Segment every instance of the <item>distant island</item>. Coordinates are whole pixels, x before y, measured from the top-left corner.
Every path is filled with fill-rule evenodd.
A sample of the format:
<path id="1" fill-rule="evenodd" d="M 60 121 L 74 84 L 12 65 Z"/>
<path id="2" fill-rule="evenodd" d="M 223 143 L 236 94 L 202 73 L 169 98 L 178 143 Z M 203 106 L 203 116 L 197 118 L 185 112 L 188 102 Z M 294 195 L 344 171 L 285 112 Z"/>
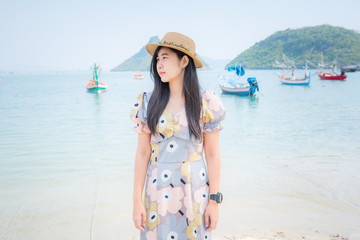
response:
<path id="1" fill-rule="evenodd" d="M 113 71 L 149 71 L 150 69 L 150 65 L 152 57 L 150 55 L 146 50 L 144 45 L 138 52 L 122 63 L 115 67 L 110 70 Z M 158 36 L 154 36 L 152 37 L 151 37 L 148 43 L 159 43 L 160 41 L 159 37 Z M 204 65 L 202 69 L 210 69 L 209 65 L 198 55 L 197 55 Z"/>
<path id="2" fill-rule="evenodd" d="M 117 66 L 111 69 L 111 71 L 149 71 L 150 67 L 150 63 L 152 58 L 150 55 L 146 50 L 144 45 L 140 50 L 140 51 L 135 54 L 134 55 Z M 151 37 L 148 43 L 156 43 L 160 42 L 160 40 L 158 36 L 154 36 L 152 37 Z"/>
<path id="3" fill-rule="evenodd" d="M 260 69 L 266 69 L 273 68 L 276 59 L 281 62 L 283 53 L 291 59 L 293 59 L 295 64 L 299 67 L 305 65 L 305 59 L 315 63 L 321 62 L 321 52 L 323 52 L 324 62 L 328 62 L 337 61 L 340 66 L 349 65 L 355 65 L 360 63 L 360 34 L 354 30 L 350 30 L 340 27 L 336 27 L 328 25 L 319 25 L 321 26 L 307 27 L 296 29 L 287 29 L 283 31 L 279 31 L 273 34 L 264 40 L 254 44 L 254 45 L 240 54 L 226 65 L 226 68 L 238 64 L 242 64 L 245 68 Z"/>

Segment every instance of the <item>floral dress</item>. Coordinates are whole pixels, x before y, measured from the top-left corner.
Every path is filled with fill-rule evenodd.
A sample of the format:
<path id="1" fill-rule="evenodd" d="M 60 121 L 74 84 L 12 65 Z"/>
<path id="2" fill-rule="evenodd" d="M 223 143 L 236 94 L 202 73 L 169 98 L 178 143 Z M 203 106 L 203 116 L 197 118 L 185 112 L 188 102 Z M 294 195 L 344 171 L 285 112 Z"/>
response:
<path id="1" fill-rule="evenodd" d="M 176 113 L 172 113 L 166 110 L 163 113 L 160 117 L 156 132 L 151 138 L 150 142 L 152 150 L 147 173 L 147 178 L 145 184 L 145 194 L 144 203 L 146 210 L 147 218 L 145 232 L 141 232 L 141 239 L 167 240 L 174 239 L 182 240 L 187 239 L 195 240 L 204 239 L 210 239 L 210 232 L 205 232 L 204 214 L 209 200 L 209 187 L 207 170 L 203 156 L 203 142 L 192 137 L 190 137 L 186 115 L 186 110 L 184 109 Z M 221 122 L 225 116 L 225 109 L 219 97 L 214 91 L 207 90 L 202 92 L 202 106 L 200 124 L 203 132 L 209 131 L 213 133 L 215 129 L 222 129 Z M 131 118 L 136 124 L 135 131 L 150 133 L 147 123 L 147 107 L 152 93 L 143 92 L 137 97 L 136 101 L 131 110 Z"/>

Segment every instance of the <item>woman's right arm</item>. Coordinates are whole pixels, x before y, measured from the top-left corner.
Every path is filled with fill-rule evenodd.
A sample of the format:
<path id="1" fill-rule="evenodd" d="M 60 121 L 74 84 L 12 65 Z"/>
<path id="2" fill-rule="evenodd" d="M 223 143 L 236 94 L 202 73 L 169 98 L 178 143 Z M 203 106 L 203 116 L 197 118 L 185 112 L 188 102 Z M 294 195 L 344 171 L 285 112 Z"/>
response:
<path id="1" fill-rule="evenodd" d="M 138 143 L 136 153 L 135 164 L 134 179 L 133 202 L 133 220 L 136 227 L 142 231 L 145 231 L 146 221 L 146 211 L 144 205 L 142 201 L 142 194 L 146 177 L 147 168 L 151 153 L 150 137 L 150 133 L 138 133 Z"/>

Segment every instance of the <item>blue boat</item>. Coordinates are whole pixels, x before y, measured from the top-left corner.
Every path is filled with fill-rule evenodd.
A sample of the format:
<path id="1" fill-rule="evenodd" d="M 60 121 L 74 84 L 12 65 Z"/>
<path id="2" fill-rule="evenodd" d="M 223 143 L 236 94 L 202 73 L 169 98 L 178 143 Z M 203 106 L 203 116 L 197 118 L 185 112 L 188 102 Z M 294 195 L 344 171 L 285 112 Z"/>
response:
<path id="1" fill-rule="evenodd" d="M 236 65 L 238 66 L 233 66 L 228 68 L 229 73 L 230 72 L 234 71 L 236 75 L 232 78 L 226 78 L 221 73 L 218 79 L 219 85 L 219 86 L 222 90 L 223 93 L 227 93 L 232 94 L 249 96 L 254 95 L 256 91 L 259 91 L 259 89 L 257 81 L 255 77 L 251 77 L 247 78 L 247 82 L 243 82 L 240 78 L 245 74 L 245 70 L 244 69 L 241 65 Z"/>

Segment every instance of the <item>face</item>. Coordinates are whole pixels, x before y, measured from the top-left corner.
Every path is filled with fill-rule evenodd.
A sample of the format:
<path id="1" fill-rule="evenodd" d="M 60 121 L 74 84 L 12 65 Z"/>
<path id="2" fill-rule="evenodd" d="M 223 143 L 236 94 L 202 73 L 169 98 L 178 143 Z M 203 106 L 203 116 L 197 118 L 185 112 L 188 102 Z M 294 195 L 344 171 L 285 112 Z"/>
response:
<path id="1" fill-rule="evenodd" d="M 157 71 L 160 77 L 162 82 L 170 82 L 175 81 L 179 79 L 183 79 L 184 75 L 185 67 L 186 67 L 188 62 L 186 58 L 186 57 L 179 59 L 176 53 L 169 49 L 169 48 L 164 47 L 160 49 L 160 50 L 157 57 Z"/>

